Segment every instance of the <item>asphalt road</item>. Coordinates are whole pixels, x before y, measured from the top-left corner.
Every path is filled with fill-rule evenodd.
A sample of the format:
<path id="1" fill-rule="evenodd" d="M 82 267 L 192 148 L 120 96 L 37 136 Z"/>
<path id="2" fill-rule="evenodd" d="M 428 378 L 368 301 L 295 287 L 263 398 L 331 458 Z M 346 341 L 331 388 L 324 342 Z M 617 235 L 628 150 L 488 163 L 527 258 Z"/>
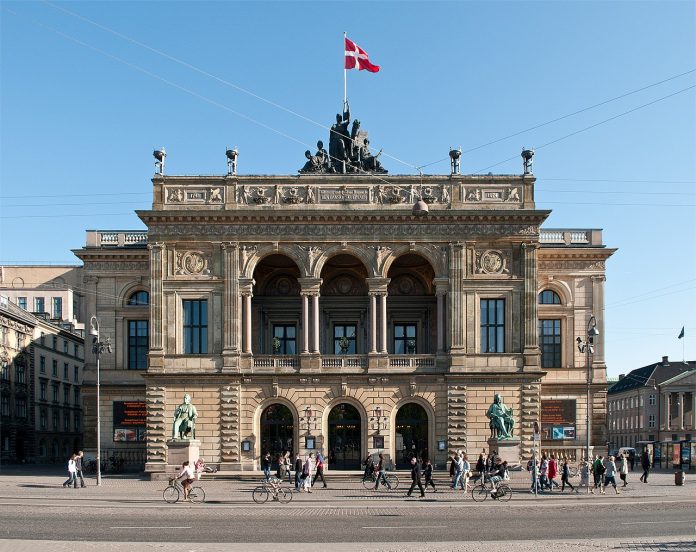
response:
<path id="1" fill-rule="evenodd" d="M 385 504 L 375 503 L 348 507 L 318 506 L 294 504 L 287 506 L 250 504 L 244 507 L 219 503 L 168 505 L 154 502 L 122 501 L 115 505 L 96 500 L 57 504 L 49 500 L 35 499 L 2 500 L 0 504 L 1 538 L 35 540 L 162 542 L 300 542 L 317 543 L 340 542 L 461 541 L 576 539 L 637 538 L 694 535 L 696 530 L 696 499 L 656 499 L 615 502 L 608 500 L 534 503 L 527 501 L 475 504 L 469 501 L 445 506 L 434 501 L 414 499 Z"/>

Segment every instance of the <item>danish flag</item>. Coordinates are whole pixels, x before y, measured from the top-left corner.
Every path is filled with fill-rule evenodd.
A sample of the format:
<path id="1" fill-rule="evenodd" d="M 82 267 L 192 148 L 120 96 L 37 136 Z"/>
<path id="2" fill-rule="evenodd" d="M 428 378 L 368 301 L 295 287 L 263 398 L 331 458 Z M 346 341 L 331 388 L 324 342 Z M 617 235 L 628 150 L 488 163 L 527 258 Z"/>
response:
<path id="1" fill-rule="evenodd" d="M 380 66 L 372 64 L 369 60 L 368 54 L 353 42 L 347 38 L 345 38 L 345 69 L 352 69 L 356 68 L 359 70 L 366 70 L 370 72 L 377 72 L 380 70 Z"/>

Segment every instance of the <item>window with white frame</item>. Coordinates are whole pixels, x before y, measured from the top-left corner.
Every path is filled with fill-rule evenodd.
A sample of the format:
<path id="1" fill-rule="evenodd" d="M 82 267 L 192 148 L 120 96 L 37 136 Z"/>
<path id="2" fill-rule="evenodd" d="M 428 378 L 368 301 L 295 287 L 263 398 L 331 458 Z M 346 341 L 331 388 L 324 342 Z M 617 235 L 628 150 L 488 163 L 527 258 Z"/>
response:
<path id="1" fill-rule="evenodd" d="M 648 427 L 650 428 L 654 428 L 656 424 L 655 415 L 652 414 L 648 416 Z"/>
<path id="2" fill-rule="evenodd" d="M 650 396 L 649 394 L 649 404 L 650 406 L 654 406 L 656 403 L 656 396 L 655 394 L 651 394 Z"/>

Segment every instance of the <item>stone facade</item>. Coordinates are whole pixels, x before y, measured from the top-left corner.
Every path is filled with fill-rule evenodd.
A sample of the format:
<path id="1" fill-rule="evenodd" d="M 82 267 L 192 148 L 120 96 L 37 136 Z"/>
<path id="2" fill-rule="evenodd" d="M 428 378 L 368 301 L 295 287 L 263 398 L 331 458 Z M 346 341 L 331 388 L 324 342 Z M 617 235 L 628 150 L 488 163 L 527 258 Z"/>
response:
<path id="1" fill-rule="evenodd" d="M 539 230 L 549 212 L 535 209 L 533 176 L 401 176 L 335 175 L 192 177 L 155 176 L 152 209 L 138 212 L 148 232 L 88 231 L 87 246 L 74 252 L 84 263 L 87 311 L 100 317 L 102 335 L 111 335 L 116 354 L 101 356 L 102 388 L 118 390 L 101 404 L 105 413 L 117 395 L 147 401 L 147 471 L 167 470 L 166 440 L 170 438 L 173 412 L 186 391 L 198 409 L 196 433 L 205 460 L 232 469 L 257 469 L 263 450 L 323 451 L 333 468 L 357 468 L 366 455 L 382 451 L 401 466 L 413 452 L 443 465 L 451 450 L 464 449 L 474 454 L 488 447 L 489 421 L 484 414 L 497 392 L 514 412 L 522 458 L 531 454 L 533 423 L 542 419 L 542 399 L 564 397 L 576 401 L 577 434 L 544 445 L 575 456 L 584 446 L 583 426 L 588 368 L 591 381 L 593 444 L 604 444 L 606 369 L 601 341 L 589 366 L 575 348 L 575 335 L 582 335 L 591 314 L 603 312 L 604 261 L 612 254 L 595 230 Z M 537 325 L 542 317 L 560 321 L 559 365 L 543 368 Z M 149 344 L 147 369 L 128 370 L 134 341 L 127 335 L 135 320 L 146 320 Z M 430 206 L 427 218 L 412 216 L 411 207 L 419 196 Z M 149 309 L 128 303 L 140 290 L 149 293 Z M 539 304 L 540 291 L 551 290 L 559 297 L 559 304 Z M 84 438 L 95 445 L 91 430 Z M 124 450 L 142 445 L 124 443 Z"/>

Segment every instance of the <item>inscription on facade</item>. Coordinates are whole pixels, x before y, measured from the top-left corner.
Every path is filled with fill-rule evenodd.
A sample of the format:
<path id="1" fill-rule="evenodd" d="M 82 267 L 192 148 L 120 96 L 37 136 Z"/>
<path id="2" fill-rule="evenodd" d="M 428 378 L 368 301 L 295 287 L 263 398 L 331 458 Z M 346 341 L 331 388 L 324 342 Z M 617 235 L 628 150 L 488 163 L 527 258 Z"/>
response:
<path id="1" fill-rule="evenodd" d="M 369 203 L 370 199 L 369 189 L 365 188 L 351 188 L 344 187 L 340 188 L 319 188 L 319 194 L 320 202 L 326 203 L 329 202 L 346 202 Z"/>

